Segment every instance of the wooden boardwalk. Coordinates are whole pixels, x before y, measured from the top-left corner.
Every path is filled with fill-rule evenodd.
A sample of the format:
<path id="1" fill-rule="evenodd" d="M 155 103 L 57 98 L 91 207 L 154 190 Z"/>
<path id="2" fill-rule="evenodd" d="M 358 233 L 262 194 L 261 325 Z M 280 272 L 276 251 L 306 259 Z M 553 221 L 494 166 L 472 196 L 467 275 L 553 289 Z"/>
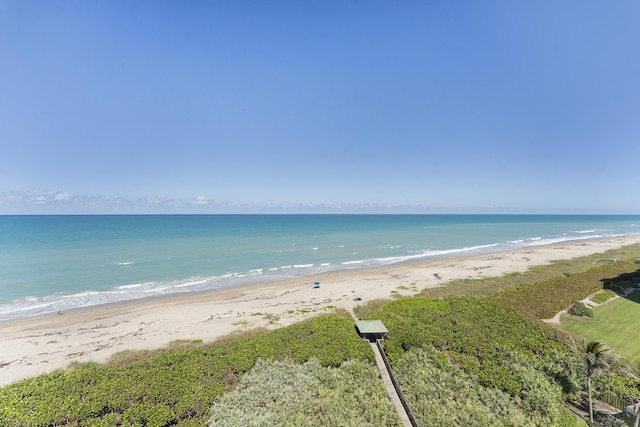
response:
<path id="1" fill-rule="evenodd" d="M 411 421 L 401 401 L 392 381 L 391 376 L 384 361 L 383 357 L 376 343 L 370 343 L 370 344 L 375 355 L 376 363 L 380 372 L 381 377 L 389 395 L 403 423 L 403 427 L 412 427 Z"/>

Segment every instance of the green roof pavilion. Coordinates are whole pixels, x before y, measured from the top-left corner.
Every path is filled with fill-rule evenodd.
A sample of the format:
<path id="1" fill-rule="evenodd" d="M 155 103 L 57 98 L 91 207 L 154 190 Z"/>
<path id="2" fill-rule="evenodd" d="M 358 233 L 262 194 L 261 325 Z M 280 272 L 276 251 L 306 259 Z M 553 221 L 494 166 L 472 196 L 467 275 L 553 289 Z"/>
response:
<path id="1" fill-rule="evenodd" d="M 356 320 L 356 328 L 358 332 L 362 337 L 371 341 L 375 341 L 377 339 L 381 339 L 383 335 L 389 332 L 388 330 L 381 320 Z"/>

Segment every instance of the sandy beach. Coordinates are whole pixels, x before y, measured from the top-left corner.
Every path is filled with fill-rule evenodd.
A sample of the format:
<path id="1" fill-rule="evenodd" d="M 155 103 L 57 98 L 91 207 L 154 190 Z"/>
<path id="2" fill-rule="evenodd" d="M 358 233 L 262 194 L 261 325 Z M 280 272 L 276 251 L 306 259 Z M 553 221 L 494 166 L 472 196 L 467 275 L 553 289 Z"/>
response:
<path id="1" fill-rule="evenodd" d="M 481 254 L 476 256 L 449 258 L 371 269 L 341 271 L 286 281 L 239 287 L 216 291 L 109 305 L 0 323 L 0 385 L 63 368 L 72 362 L 103 362 L 116 352 L 131 349 L 152 349 L 162 347 L 175 340 L 201 340 L 208 342 L 237 330 L 266 326 L 272 328 L 286 325 L 323 311 L 330 306 L 341 307 L 350 311 L 357 305 L 373 299 L 390 297 L 393 291 L 403 295 L 412 295 L 427 287 L 436 287 L 454 279 L 498 276 L 511 272 L 523 272 L 533 266 L 546 264 L 553 260 L 570 259 L 640 242 L 640 235 L 529 247 L 513 251 Z M 318 289 L 312 288 L 315 281 L 322 283 Z M 354 301 L 354 295 L 362 296 L 362 301 Z"/>

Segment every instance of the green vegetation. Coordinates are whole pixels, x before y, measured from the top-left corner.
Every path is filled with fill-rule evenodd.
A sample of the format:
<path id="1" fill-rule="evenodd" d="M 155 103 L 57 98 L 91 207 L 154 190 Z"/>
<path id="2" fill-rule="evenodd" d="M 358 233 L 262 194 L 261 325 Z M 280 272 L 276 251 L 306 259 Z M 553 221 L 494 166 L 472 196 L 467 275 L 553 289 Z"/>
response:
<path id="1" fill-rule="evenodd" d="M 598 304 L 602 304 L 612 299 L 618 295 L 613 291 L 611 290 L 606 289 L 608 290 L 603 290 L 597 293 L 590 298 L 594 303 Z"/>
<path id="2" fill-rule="evenodd" d="M 627 296 L 610 301 L 593 309 L 594 318 L 574 318 L 567 316 L 561 316 L 561 328 L 568 333 L 578 339 L 593 340 L 599 340 L 604 342 L 618 354 L 625 358 L 634 367 L 640 360 L 640 339 L 638 339 L 638 330 L 640 326 L 640 291 L 635 291 Z"/>
<path id="3" fill-rule="evenodd" d="M 574 301 L 583 299 L 604 288 L 620 291 L 626 288 L 631 277 L 639 276 L 637 264 L 621 263 L 599 264 L 589 270 L 583 272 L 556 277 L 539 282 L 524 283 L 514 288 L 493 294 L 489 298 L 512 308 L 521 315 L 534 319 L 545 319 L 550 318 L 560 311 L 569 307 Z"/>
<path id="4" fill-rule="evenodd" d="M 167 348 L 172 349 L 178 348 L 191 347 L 199 345 L 203 343 L 203 340 L 199 339 L 195 339 L 197 340 L 175 340 L 170 342 L 167 346 Z"/>
<path id="5" fill-rule="evenodd" d="M 555 278 L 566 278 L 579 273 L 585 273 L 595 268 L 604 267 L 612 267 L 603 277 L 617 277 L 622 273 L 634 272 L 638 269 L 638 265 L 633 263 L 640 251 L 640 244 L 635 244 L 608 251 L 602 254 L 595 254 L 570 260 L 554 261 L 547 265 L 535 267 L 524 273 L 512 273 L 499 277 L 491 277 L 479 279 L 464 279 L 452 281 L 443 286 L 435 288 L 427 288 L 421 292 L 421 296 L 429 298 L 444 298 L 452 296 L 472 296 L 485 297 L 502 290 L 516 289 L 520 286 L 535 284 Z M 591 294 L 586 294 L 568 302 L 562 309 L 566 308 L 573 301 L 585 298 Z M 603 260 L 618 259 L 625 262 L 607 263 Z M 601 287 L 593 286 L 594 292 L 603 288 L 603 283 L 599 283 Z"/>
<path id="6" fill-rule="evenodd" d="M 592 388 L 591 381 L 592 377 L 597 371 L 607 369 L 609 364 L 607 358 L 607 354 L 610 350 L 602 343 L 598 341 L 591 341 L 586 343 L 583 349 L 583 357 L 586 367 L 589 414 L 590 422 L 593 423 L 594 419 L 593 415 Z"/>
<path id="7" fill-rule="evenodd" d="M 558 340 L 553 330 L 541 324 L 536 324 L 498 303 L 484 299 L 469 297 L 453 297 L 441 300 L 410 298 L 388 303 L 374 317 L 381 319 L 390 331 L 386 340 L 386 352 L 400 379 L 404 392 L 421 425 L 443 425 L 444 419 L 455 420 L 452 425 L 557 425 L 563 411 L 562 404 L 565 398 L 575 398 L 581 389 L 584 367 L 575 353 L 564 343 Z"/>
<path id="8" fill-rule="evenodd" d="M 635 403 L 640 401 L 640 385 L 635 378 L 627 375 L 628 366 L 624 364 L 620 365 L 613 354 L 610 363 L 610 369 L 598 371 L 592 377 L 592 381 L 596 389 L 596 396 L 600 398 L 604 398 L 612 393 L 624 403 L 620 407 Z"/>
<path id="9" fill-rule="evenodd" d="M 339 368 L 323 367 L 317 359 L 312 359 L 302 365 L 289 362 L 267 361 L 259 360 L 255 367 L 242 378 L 236 389 L 217 400 L 212 409 L 211 427 L 262 426 L 266 427 L 285 426 L 325 426 L 329 425 L 342 426 L 402 426 L 401 421 L 393 406 L 379 377 L 378 369 L 369 363 L 358 361 L 345 362 Z"/>
<path id="10" fill-rule="evenodd" d="M 362 304 L 356 305 L 353 310 L 357 318 L 364 319 L 368 317 L 372 313 L 376 313 L 382 309 L 391 300 L 385 299 L 374 299 Z"/>
<path id="11" fill-rule="evenodd" d="M 523 352 L 533 353 L 542 351 L 550 345 L 545 331 L 504 306 L 491 301 L 469 297 L 455 297 L 442 300 L 434 300 L 419 298 L 409 298 L 389 303 L 381 311 L 376 314 L 376 318 L 381 319 L 390 331 L 386 340 L 386 351 L 392 363 L 398 360 L 406 350 L 428 344 L 439 350 L 450 351 L 479 358 L 487 358 L 499 348 L 516 349 Z"/>
<path id="12" fill-rule="evenodd" d="M 588 307 L 581 301 L 576 301 L 570 308 L 568 312 L 570 314 L 574 316 L 581 317 L 594 317 L 594 314 L 592 309 Z"/>
<path id="13" fill-rule="evenodd" d="M 541 415 L 529 413 L 523 405 L 518 405 L 509 393 L 492 387 L 482 387 L 474 376 L 455 366 L 451 366 L 445 354 L 429 348 L 411 350 L 405 354 L 397 365 L 397 375 L 419 424 L 425 426 L 457 425 L 462 426 L 530 426 L 533 418 L 539 419 Z M 545 385 L 538 389 L 540 404 L 547 403 L 551 404 L 551 408 L 557 408 L 560 401 L 561 391 L 558 386 L 552 385 L 548 379 L 542 378 L 532 370 L 530 377 L 539 380 L 534 386 Z M 541 425 L 550 425 L 547 416 Z M 556 418 L 560 416 L 557 411 Z"/>
<path id="14" fill-rule="evenodd" d="M 178 343 L 174 349 L 149 352 L 128 351 L 114 356 L 108 364 L 76 364 L 73 370 L 60 371 L 16 383 L 0 388 L 0 426 L 41 426 L 78 425 L 181 426 L 204 425 L 210 416 L 210 408 L 214 401 L 226 391 L 233 389 L 243 375 L 253 367 L 257 359 L 291 360 L 296 363 L 303 363 L 315 357 L 323 366 L 337 367 L 350 360 L 360 360 L 372 365 L 373 355 L 369 346 L 354 333 L 353 321 L 348 314 L 320 315 L 312 319 L 269 332 L 254 332 L 235 335 L 208 345 Z"/>

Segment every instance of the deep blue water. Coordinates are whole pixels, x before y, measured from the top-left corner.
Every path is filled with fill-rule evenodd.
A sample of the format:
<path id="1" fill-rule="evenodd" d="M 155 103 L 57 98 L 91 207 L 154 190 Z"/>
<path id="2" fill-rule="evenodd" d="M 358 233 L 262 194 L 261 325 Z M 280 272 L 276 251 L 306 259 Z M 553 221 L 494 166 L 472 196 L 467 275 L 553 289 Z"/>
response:
<path id="1" fill-rule="evenodd" d="M 192 292 L 297 277 L 301 279 L 313 273 L 393 264 L 413 260 L 504 250 L 556 242 L 640 233 L 640 216 L 580 215 L 130 215 L 106 216 L 0 216 L 0 321 L 72 308 L 182 292 Z"/>

